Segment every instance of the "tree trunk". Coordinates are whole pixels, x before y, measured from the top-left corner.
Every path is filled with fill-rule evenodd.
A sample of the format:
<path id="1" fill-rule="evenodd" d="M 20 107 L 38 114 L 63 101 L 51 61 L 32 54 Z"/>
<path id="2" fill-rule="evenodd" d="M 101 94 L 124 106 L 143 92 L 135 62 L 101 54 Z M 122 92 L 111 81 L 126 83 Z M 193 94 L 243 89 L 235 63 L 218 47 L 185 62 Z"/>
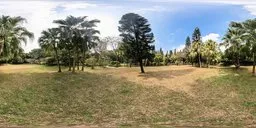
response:
<path id="1" fill-rule="evenodd" d="M 198 58 L 199 66 L 201 69 L 202 65 L 201 60 L 201 55 L 199 53 Z"/>
<path id="2" fill-rule="evenodd" d="M 79 70 L 79 62 L 80 64 L 79 59 L 79 53 L 77 51 L 76 58 L 77 59 L 76 62 L 77 60 L 76 67 L 77 65 L 77 70 Z"/>
<path id="3" fill-rule="evenodd" d="M 84 71 L 85 63 L 85 52 L 83 51 L 82 64 L 82 71 Z"/>
<path id="4" fill-rule="evenodd" d="M 237 70 L 238 69 L 240 68 L 240 59 L 239 58 L 240 54 L 238 54 L 236 58 L 236 66 L 235 64 Z"/>
<path id="5" fill-rule="evenodd" d="M 144 71 L 142 59 L 139 60 L 139 61 L 141 72 L 142 73 L 146 73 Z"/>
<path id="6" fill-rule="evenodd" d="M 75 50 L 72 52 L 74 52 L 73 55 L 73 67 L 72 72 L 75 73 L 76 60 Z"/>
<path id="7" fill-rule="evenodd" d="M 69 49 L 69 70 L 67 71 L 71 71 L 71 53 Z"/>
<path id="8" fill-rule="evenodd" d="M 77 65 L 77 70 L 79 70 L 79 66 L 80 66 L 79 60 L 78 59 L 77 63 L 76 67 Z"/>
<path id="9" fill-rule="evenodd" d="M 58 72 L 61 72 L 61 68 L 58 54 L 58 51 L 56 47 L 54 47 L 55 52 L 57 61 L 58 68 Z"/>
<path id="10" fill-rule="evenodd" d="M 0 44 L 0 57 L 2 53 L 3 52 L 4 44 L 4 39 L 1 39 Z"/>
<path id="11" fill-rule="evenodd" d="M 209 59 L 207 58 L 206 62 L 207 60 L 207 68 L 209 68 Z"/>
<path id="12" fill-rule="evenodd" d="M 256 75 L 255 68 L 256 64 L 255 60 L 256 62 L 255 56 L 255 52 L 253 52 L 253 71 L 252 72 L 255 77 Z"/>

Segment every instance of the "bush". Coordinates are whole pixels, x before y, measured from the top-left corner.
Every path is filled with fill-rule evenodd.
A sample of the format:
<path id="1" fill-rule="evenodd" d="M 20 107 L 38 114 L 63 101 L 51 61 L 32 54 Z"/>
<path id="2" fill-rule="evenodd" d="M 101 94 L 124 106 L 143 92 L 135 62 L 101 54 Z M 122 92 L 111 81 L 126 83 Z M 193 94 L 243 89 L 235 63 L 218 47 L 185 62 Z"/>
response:
<path id="1" fill-rule="evenodd" d="M 11 62 L 13 64 L 23 64 L 24 62 L 24 60 L 20 57 L 16 57 L 12 59 Z"/>
<path id="2" fill-rule="evenodd" d="M 121 66 L 119 61 L 111 61 L 109 66 L 118 67 L 120 67 Z"/>
<path id="3" fill-rule="evenodd" d="M 84 62 L 86 62 L 86 66 L 88 66 L 92 68 L 93 70 L 96 63 L 96 58 L 94 57 L 92 57 L 88 59 Z"/>
<path id="4" fill-rule="evenodd" d="M 45 64 L 49 66 L 54 66 L 54 65 L 57 65 L 57 62 L 56 59 L 54 57 L 47 57 L 47 58 L 45 58 Z M 40 64 L 44 64 L 44 62 L 43 61 L 40 62 Z M 41 63 L 42 62 L 42 63 Z"/>

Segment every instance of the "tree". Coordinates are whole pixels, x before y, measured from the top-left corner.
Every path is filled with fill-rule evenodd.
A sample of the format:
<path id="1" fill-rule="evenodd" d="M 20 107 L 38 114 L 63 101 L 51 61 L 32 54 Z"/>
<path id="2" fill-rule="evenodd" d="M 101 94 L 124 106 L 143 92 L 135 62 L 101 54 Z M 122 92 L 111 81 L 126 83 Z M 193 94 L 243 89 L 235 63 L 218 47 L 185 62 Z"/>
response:
<path id="1" fill-rule="evenodd" d="M 119 20 L 120 27 L 119 25 L 120 36 L 123 37 L 124 47 L 124 52 L 127 57 L 134 60 L 135 62 L 139 62 L 141 70 L 141 73 L 144 73 L 143 63 L 143 59 L 146 59 L 151 57 L 152 56 L 152 52 L 150 51 L 154 50 L 154 45 L 152 45 L 154 42 L 154 36 L 152 32 L 151 31 L 150 25 L 148 22 L 148 20 L 141 16 L 137 14 L 133 13 L 129 13 L 124 15 L 123 15 L 120 21 Z"/>
<path id="2" fill-rule="evenodd" d="M 191 60 L 189 56 L 189 54 L 191 47 L 191 43 L 189 35 L 186 39 L 185 46 L 184 50 L 183 50 L 185 54 L 187 62 L 190 62 Z"/>
<path id="3" fill-rule="evenodd" d="M 60 43 L 59 44 L 60 38 L 60 32 L 59 28 L 52 28 L 42 32 L 42 36 L 39 39 L 39 44 L 42 48 L 49 49 L 53 49 L 55 53 L 55 57 L 57 61 L 58 67 L 58 72 L 61 72 L 61 69 L 59 56 L 58 52 L 59 50 L 58 46 Z"/>
<path id="4" fill-rule="evenodd" d="M 216 42 L 212 40 L 207 40 L 205 43 L 203 48 L 202 49 L 202 56 L 206 58 L 206 63 L 208 68 L 209 66 L 210 63 L 218 62 L 218 61 L 220 58 L 218 49 L 218 45 L 217 42 Z"/>
<path id="5" fill-rule="evenodd" d="M 228 30 L 226 34 L 224 35 L 223 40 L 224 42 L 221 44 L 228 48 L 232 54 L 233 56 L 233 60 L 236 68 L 238 69 L 240 66 L 240 56 L 241 48 L 243 44 L 242 36 L 243 32 L 241 28 L 242 27 L 237 27 L 240 26 L 239 23 L 233 22 L 230 24 L 230 28 L 228 28 Z"/>
<path id="6" fill-rule="evenodd" d="M 101 41 L 104 41 L 110 48 L 114 53 L 116 57 L 115 61 L 120 61 L 120 56 L 121 52 L 120 54 L 121 51 L 119 49 L 122 42 L 122 39 L 119 37 L 106 37 Z"/>
<path id="7" fill-rule="evenodd" d="M 82 70 L 84 70 L 85 52 L 96 46 L 96 40 L 100 40 L 99 39 L 97 35 L 100 32 L 97 30 L 95 30 L 96 24 L 100 22 L 99 20 L 86 20 L 87 16 L 77 17 L 72 16 L 68 16 L 65 20 L 55 20 L 54 23 L 58 24 L 60 28 L 61 28 L 67 32 L 65 35 L 67 36 L 65 40 L 67 40 L 65 42 L 69 44 L 65 46 L 68 46 L 73 49 L 69 49 L 70 52 L 74 52 L 72 53 L 73 63 L 73 69 L 72 71 L 74 74 L 76 65 L 77 65 L 77 68 L 79 68 L 80 59 L 82 58 Z M 80 53 L 82 53 L 82 57 L 80 57 Z"/>
<path id="8" fill-rule="evenodd" d="M 73 55 L 72 53 L 73 59 L 73 67 L 72 71 L 74 74 L 75 70 L 76 62 L 78 60 L 77 53 L 79 53 L 79 46 L 82 46 L 78 44 L 82 41 L 82 38 L 80 32 L 81 25 L 86 17 L 87 16 L 79 17 L 69 16 L 64 20 L 55 20 L 54 23 L 58 24 L 60 27 L 65 29 L 65 31 L 69 32 L 69 37 L 67 37 L 71 43 L 72 47 L 72 49 Z"/>
<path id="9" fill-rule="evenodd" d="M 92 20 L 89 20 L 89 21 L 85 19 L 81 24 L 82 30 L 83 28 L 82 32 L 82 36 L 83 38 L 81 50 L 82 52 L 82 71 L 84 71 L 85 61 L 85 52 L 92 48 L 96 46 L 96 41 L 99 41 L 99 37 L 96 35 L 101 33 L 99 31 L 94 28 L 97 27 L 96 23 L 100 23 L 100 21 L 96 19 Z"/>
<path id="10" fill-rule="evenodd" d="M 18 16 L 19 17 L 2 16 L 0 19 L 0 55 L 2 55 L 6 57 L 13 56 L 11 57 L 16 57 L 20 52 L 22 48 L 21 47 L 21 43 L 25 43 L 26 44 L 28 39 L 31 39 L 31 41 L 34 37 L 33 33 L 29 32 L 26 28 L 22 26 L 22 23 L 26 21 L 27 20 L 23 18 Z"/>
<path id="11" fill-rule="evenodd" d="M 256 51 L 256 19 L 248 19 L 250 20 L 245 20 L 247 21 L 243 22 L 243 25 L 244 33 L 242 38 L 246 41 L 249 46 L 250 50 L 252 54 L 253 65 L 253 69 L 252 72 L 255 77 L 256 75 L 255 69 L 256 61 L 256 57 L 255 59 Z"/>
<path id="12" fill-rule="evenodd" d="M 201 34 L 200 29 L 197 27 L 196 27 L 192 35 L 192 41 L 193 39 L 192 44 L 193 44 L 192 47 L 194 48 L 194 52 L 196 52 L 196 55 L 198 59 L 198 63 L 200 68 L 202 67 L 201 56 L 201 45 L 202 47 Z"/>

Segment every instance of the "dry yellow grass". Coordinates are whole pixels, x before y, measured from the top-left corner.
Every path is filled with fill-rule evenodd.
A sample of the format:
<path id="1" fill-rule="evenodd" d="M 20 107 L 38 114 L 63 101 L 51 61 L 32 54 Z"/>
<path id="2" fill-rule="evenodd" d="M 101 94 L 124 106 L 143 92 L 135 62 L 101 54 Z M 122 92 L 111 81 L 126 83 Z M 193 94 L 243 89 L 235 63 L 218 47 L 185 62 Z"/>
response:
<path id="1" fill-rule="evenodd" d="M 92 71 L 90 72 L 103 73 L 119 78 L 125 79 L 132 82 L 143 85 L 148 86 L 163 86 L 174 91 L 179 91 L 184 92 L 191 95 L 195 95 L 190 91 L 194 84 L 196 84 L 197 80 L 219 75 L 219 69 L 217 68 L 199 68 L 188 66 L 163 66 L 159 67 L 145 67 L 146 73 L 144 74 L 139 73 L 140 69 L 136 67 L 129 68 L 123 67 L 125 68 L 107 68 L 103 70 L 98 70 Z"/>
<path id="2" fill-rule="evenodd" d="M 244 126 L 255 127 L 256 121 L 255 77 L 251 77 L 251 74 L 246 70 L 251 70 L 251 67 L 242 67 L 243 70 L 232 70 L 229 68 L 218 67 L 210 68 L 197 68 L 189 66 L 174 66 L 152 67 L 145 67 L 146 73 L 144 74 L 139 73 L 140 69 L 136 67 L 110 68 L 97 68 L 94 70 L 87 68 L 85 72 L 81 72 L 73 74 L 63 69 L 64 73 L 57 73 L 57 68 L 37 65 L 8 65 L 4 66 L 0 66 L 0 89 L 1 87 L 0 95 L 0 113 L 0 126 L 6 126 L 1 124 L 36 125 L 41 124 L 47 127 L 68 127 L 75 124 L 74 128 L 97 126 L 101 127 L 106 126 L 114 127 L 123 126 L 143 126 L 147 127 L 162 126 L 171 127 L 169 126 L 185 127 L 192 126 L 197 127 L 201 126 L 210 127 L 223 127 L 228 126 L 235 127 Z"/>

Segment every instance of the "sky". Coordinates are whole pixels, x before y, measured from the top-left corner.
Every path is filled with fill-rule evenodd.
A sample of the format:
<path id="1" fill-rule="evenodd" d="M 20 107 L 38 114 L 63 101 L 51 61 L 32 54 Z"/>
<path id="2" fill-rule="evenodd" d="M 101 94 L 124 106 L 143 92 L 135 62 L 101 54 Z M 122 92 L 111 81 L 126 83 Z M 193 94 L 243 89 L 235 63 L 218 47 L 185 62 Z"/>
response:
<path id="1" fill-rule="evenodd" d="M 21 16 L 27 19 L 27 23 L 23 24 L 29 30 L 34 33 L 35 38 L 32 42 L 28 42 L 27 45 L 22 45 L 26 53 L 35 48 L 39 48 L 38 42 L 38 37 L 40 37 L 42 31 L 52 27 L 57 27 L 57 25 L 53 23 L 53 20 L 64 19 L 69 15 L 78 16 L 88 16 L 88 19 L 99 19 L 101 22 L 97 28 L 101 32 L 100 37 L 114 36 L 119 36 L 118 28 L 119 24 L 118 23 L 122 16 L 123 15 L 131 12 L 136 13 L 148 19 L 155 37 L 155 41 L 156 49 L 162 48 L 165 51 L 175 49 L 175 48 L 179 50 L 183 48 L 187 36 L 191 36 L 195 28 L 199 27 L 201 31 L 203 41 L 210 39 L 220 42 L 227 29 L 228 25 L 231 21 L 242 21 L 251 18 L 255 18 L 256 14 L 256 0 L 43 0 L 0 0 L 0 15 Z"/>

